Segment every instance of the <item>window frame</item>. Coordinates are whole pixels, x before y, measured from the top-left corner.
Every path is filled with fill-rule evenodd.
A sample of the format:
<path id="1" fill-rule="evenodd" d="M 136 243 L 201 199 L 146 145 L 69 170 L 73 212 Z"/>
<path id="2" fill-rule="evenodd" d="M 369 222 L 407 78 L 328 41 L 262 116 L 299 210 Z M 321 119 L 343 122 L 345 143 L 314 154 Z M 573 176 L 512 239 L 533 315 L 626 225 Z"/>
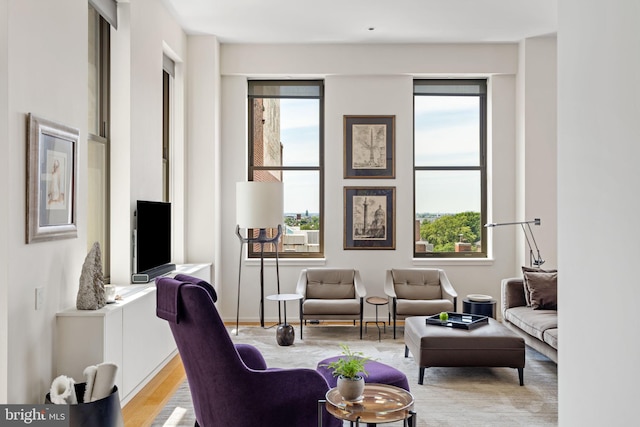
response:
<path id="1" fill-rule="evenodd" d="M 412 242 L 414 258 L 447 258 L 451 259 L 488 258 L 488 233 L 484 226 L 487 222 L 488 189 L 487 150 L 487 135 L 488 105 L 487 101 L 488 85 L 488 79 L 415 79 L 413 83 L 413 128 L 414 132 L 413 141 L 413 204 L 412 221 L 414 225 L 414 230 Z M 417 200 L 416 188 L 417 174 L 423 171 L 480 171 L 480 213 L 481 247 L 479 252 L 417 252 L 415 236 L 421 231 L 415 231 Z M 479 120 L 479 160 L 478 165 L 416 166 L 416 138 L 415 105 L 417 96 L 470 96 L 479 97 L 480 103 Z M 478 93 L 470 93 L 447 91 L 426 94 L 417 92 L 416 87 L 421 86 L 479 86 Z"/>
<path id="2" fill-rule="evenodd" d="M 94 10 L 97 24 L 96 35 L 99 39 L 93 46 L 98 49 L 99 65 L 97 87 L 99 98 L 95 105 L 98 130 L 98 134 L 94 133 L 94 126 L 89 126 L 87 134 L 87 144 L 95 143 L 104 146 L 105 155 L 104 176 L 105 183 L 104 224 L 101 225 L 105 234 L 101 249 L 105 284 L 110 282 L 110 212 L 111 192 L 110 179 L 111 175 L 110 134 L 110 109 L 111 95 L 110 74 L 111 57 L 110 53 L 111 43 L 110 39 L 111 33 L 111 25 L 98 9 L 89 4 L 89 8 Z M 94 242 L 88 242 L 89 249 Z"/>
<path id="3" fill-rule="evenodd" d="M 163 68 L 162 73 L 163 81 L 162 90 L 163 94 L 162 109 L 163 113 L 162 122 L 162 200 L 165 202 L 171 202 L 171 170 L 172 166 L 171 161 L 171 148 L 172 142 L 173 120 L 172 104 L 173 100 L 173 75 Z"/>
<path id="4" fill-rule="evenodd" d="M 319 252 L 286 252 L 278 249 L 278 258 L 324 258 L 324 252 L 324 129 L 324 80 L 248 80 L 248 114 L 247 118 L 248 124 L 248 160 L 247 177 L 249 181 L 253 181 L 255 171 L 272 171 L 282 173 L 289 171 L 317 171 L 319 176 Z M 253 139 L 254 131 L 254 99 L 317 99 L 319 103 L 319 117 L 318 166 L 258 166 L 254 164 L 254 143 Z M 305 96 L 257 94 L 253 95 L 251 89 L 254 86 L 318 86 L 318 96 Z M 260 245 L 248 245 L 248 258 L 261 258 L 261 253 L 259 249 Z M 265 258 L 275 258 L 276 252 L 269 248 L 273 248 L 273 244 L 265 244 L 263 254 Z M 258 230 L 249 229 L 248 235 L 257 235 Z M 282 238 L 277 245 L 282 248 Z M 271 235 L 275 235 L 275 229 L 271 229 Z"/>

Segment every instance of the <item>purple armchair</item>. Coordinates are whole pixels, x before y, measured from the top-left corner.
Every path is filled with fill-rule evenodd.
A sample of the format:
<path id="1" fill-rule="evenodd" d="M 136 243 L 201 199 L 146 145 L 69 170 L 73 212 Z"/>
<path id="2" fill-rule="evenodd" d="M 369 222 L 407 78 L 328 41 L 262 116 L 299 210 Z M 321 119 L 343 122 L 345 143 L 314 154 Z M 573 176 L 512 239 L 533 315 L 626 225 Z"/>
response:
<path id="1" fill-rule="evenodd" d="M 214 304 L 216 296 L 213 287 L 205 282 L 191 281 L 183 276 L 179 278 L 161 278 L 156 281 L 157 291 L 157 316 L 168 321 L 184 365 L 191 392 L 196 418 L 196 426 L 209 427 L 244 426 L 279 427 L 286 426 L 309 427 L 318 425 L 318 399 L 324 399 L 329 387 L 323 376 L 313 369 L 267 369 L 264 359 L 257 349 L 250 345 L 234 345 Z M 336 427 L 342 423 L 328 414 L 323 408 L 323 426 Z"/>

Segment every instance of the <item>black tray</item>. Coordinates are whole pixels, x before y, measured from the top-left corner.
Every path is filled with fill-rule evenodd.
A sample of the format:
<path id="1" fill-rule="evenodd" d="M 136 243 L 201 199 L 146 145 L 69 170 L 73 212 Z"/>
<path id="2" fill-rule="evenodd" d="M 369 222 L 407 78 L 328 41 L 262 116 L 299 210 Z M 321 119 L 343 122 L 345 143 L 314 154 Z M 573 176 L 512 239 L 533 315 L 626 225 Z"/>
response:
<path id="1" fill-rule="evenodd" d="M 486 316 L 462 313 L 448 312 L 449 319 L 445 322 L 440 320 L 440 314 L 429 316 L 426 320 L 426 324 L 469 330 L 488 324 L 488 317 Z"/>

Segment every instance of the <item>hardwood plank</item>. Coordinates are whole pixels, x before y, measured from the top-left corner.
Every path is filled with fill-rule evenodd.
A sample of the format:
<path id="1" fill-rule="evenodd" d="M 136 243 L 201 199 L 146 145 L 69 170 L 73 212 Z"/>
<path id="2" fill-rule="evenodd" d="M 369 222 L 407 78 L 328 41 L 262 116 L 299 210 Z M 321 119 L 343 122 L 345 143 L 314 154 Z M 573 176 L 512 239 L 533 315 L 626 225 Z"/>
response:
<path id="1" fill-rule="evenodd" d="M 138 394 L 125 405 L 122 411 L 125 425 L 125 427 L 149 427 L 158 414 L 178 388 L 186 378 L 185 370 L 179 355 L 176 355 Z"/>

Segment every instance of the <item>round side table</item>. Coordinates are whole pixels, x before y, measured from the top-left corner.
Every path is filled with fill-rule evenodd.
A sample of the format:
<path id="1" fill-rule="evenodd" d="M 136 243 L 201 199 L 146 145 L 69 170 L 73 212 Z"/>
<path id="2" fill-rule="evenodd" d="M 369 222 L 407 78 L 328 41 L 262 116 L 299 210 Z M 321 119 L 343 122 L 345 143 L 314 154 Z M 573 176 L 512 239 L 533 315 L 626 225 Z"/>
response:
<path id="1" fill-rule="evenodd" d="M 279 325 L 276 332 L 276 338 L 278 345 L 283 346 L 289 346 L 293 344 L 295 336 L 294 330 L 293 326 L 287 323 L 286 301 L 297 300 L 302 299 L 302 295 L 298 294 L 275 294 L 265 297 L 269 300 L 278 301 L 278 302 L 282 301 L 284 304 L 284 323 Z"/>
<path id="2" fill-rule="evenodd" d="M 399 421 L 403 421 L 403 425 L 415 427 L 417 424 L 416 413 L 413 409 L 414 405 L 414 399 L 410 392 L 400 388 L 388 385 L 371 383 L 366 383 L 362 400 L 354 403 L 344 401 L 336 388 L 329 389 L 324 400 L 327 411 L 336 418 L 347 421 L 360 427 L 360 423 L 366 423 L 370 426 Z"/>
<path id="3" fill-rule="evenodd" d="M 388 299 L 377 296 L 371 296 L 366 299 L 367 303 L 375 306 L 376 320 L 374 321 L 365 321 L 365 333 L 366 331 L 368 323 L 375 323 L 378 330 L 379 342 L 381 339 L 381 331 L 379 323 L 383 323 L 384 333 L 386 333 L 386 322 L 378 320 L 378 307 L 382 305 L 388 305 Z"/>
<path id="4" fill-rule="evenodd" d="M 472 300 L 468 299 L 463 299 L 463 313 L 487 316 L 495 319 L 496 313 L 496 300 L 492 299 L 487 301 L 476 301 Z"/>

